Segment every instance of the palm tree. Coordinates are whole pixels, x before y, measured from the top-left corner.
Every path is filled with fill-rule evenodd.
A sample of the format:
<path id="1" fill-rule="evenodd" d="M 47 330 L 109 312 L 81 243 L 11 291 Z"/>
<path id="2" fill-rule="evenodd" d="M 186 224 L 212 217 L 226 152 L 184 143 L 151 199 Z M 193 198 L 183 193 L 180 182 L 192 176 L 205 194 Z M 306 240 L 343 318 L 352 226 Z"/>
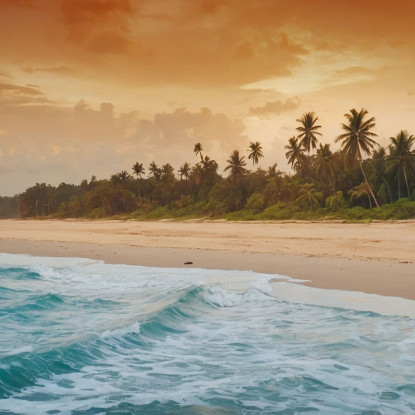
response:
<path id="1" fill-rule="evenodd" d="M 160 170 L 160 178 L 166 182 L 173 183 L 175 179 L 174 174 L 174 169 L 169 163 L 165 163 Z"/>
<path id="2" fill-rule="evenodd" d="M 202 143 L 196 143 L 194 147 L 194 151 L 196 155 L 200 155 L 202 162 L 203 160 L 203 156 L 202 154 L 203 148 L 201 144 Z"/>
<path id="3" fill-rule="evenodd" d="M 137 177 L 137 179 L 138 179 L 138 176 L 141 180 L 142 176 L 142 173 L 143 175 L 145 170 L 142 163 L 136 162 L 133 166 L 132 168 L 133 172 Z M 137 180 L 137 195 L 140 197 L 140 186 L 138 185 L 139 181 Z"/>
<path id="4" fill-rule="evenodd" d="M 132 169 L 134 174 L 138 177 L 142 178 L 142 174 L 144 174 L 145 170 L 142 163 L 137 162 L 133 165 Z"/>
<path id="5" fill-rule="evenodd" d="M 322 193 L 318 191 L 314 184 L 315 183 L 306 183 L 301 186 L 299 193 L 299 197 L 295 200 L 299 207 L 304 208 L 309 208 L 313 209 L 320 206 L 320 201 L 322 197 Z"/>
<path id="6" fill-rule="evenodd" d="M 161 175 L 161 171 L 160 169 L 154 161 L 152 161 L 149 166 L 149 175 L 152 175 L 155 180 L 159 179 Z"/>
<path id="7" fill-rule="evenodd" d="M 252 159 L 253 165 L 258 164 L 259 158 L 263 158 L 262 148 L 261 144 L 257 141 L 254 143 L 255 142 L 250 142 L 248 151 L 250 151 L 249 155 L 248 156 L 249 159 Z"/>
<path id="8" fill-rule="evenodd" d="M 353 208 L 353 203 L 358 200 L 367 197 L 369 203 L 369 207 L 372 208 L 372 202 L 370 196 L 370 192 L 368 184 L 364 182 L 363 182 L 356 186 L 347 192 L 349 193 L 351 205 Z"/>
<path id="9" fill-rule="evenodd" d="M 342 129 L 346 131 L 345 133 L 337 137 L 335 141 L 342 141 L 342 148 L 348 156 L 358 161 L 362 173 L 371 195 L 377 207 L 380 207 L 378 202 L 375 196 L 366 174 L 363 168 L 363 158 L 362 153 L 370 156 L 377 143 L 372 137 L 376 137 L 378 135 L 371 131 L 375 126 L 375 118 L 373 117 L 367 120 L 363 120 L 368 113 L 366 109 L 362 108 L 359 113 L 356 109 L 350 110 L 350 113 L 344 114 L 348 121 L 348 124 L 342 124 Z"/>
<path id="10" fill-rule="evenodd" d="M 380 184 L 377 193 L 378 199 L 383 197 L 383 203 L 387 203 L 386 197 L 389 196 L 389 203 L 393 203 L 393 197 L 391 191 L 390 180 L 390 175 L 388 171 L 388 163 L 389 163 L 385 148 L 379 145 L 379 148 L 373 151 L 371 161 L 374 171 L 375 176 Z"/>
<path id="11" fill-rule="evenodd" d="M 301 133 L 297 136 L 300 140 L 300 144 L 309 154 L 311 149 L 316 149 L 317 140 L 316 135 L 322 135 L 317 130 L 322 127 L 319 125 L 315 125 L 319 117 L 315 117 L 313 112 L 309 112 L 304 114 L 302 118 L 295 120 L 301 124 L 301 125 L 295 129 Z"/>
<path id="12" fill-rule="evenodd" d="M 248 172 L 246 168 L 245 170 L 246 163 L 244 159 L 245 158 L 244 156 L 240 157 L 239 152 L 238 150 L 234 150 L 227 161 L 228 165 L 225 167 L 224 171 L 230 171 L 229 176 L 234 179 L 238 180 L 238 178 L 244 175 Z"/>
<path id="13" fill-rule="evenodd" d="M 180 178 L 182 181 L 184 176 L 186 180 L 189 179 L 191 168 L 189 163 L 187 162 L 186 162 L 179 168 L 178 172 L 180 176 Z"/>
<path id="14" fill-rule="evenodd" d="M 274 164 L 268 167 L 267 174 L 268 177 L 275 177 L 280 172 L 277 172 L 277 163 L 274 163 Z"/>
<path id="15" fill-rule="evenodd" d="M 202 168 L 202 172 L 205 178 L 206 177 L 211 173 L 216 172 L 218 165 L 216 161 L 212 159 L 208 156 L 203 157 L 201 162 Z"/>
<path id="16" fill-rule="evenodd" d="M 126 185 L 128 180 L 130 177 L 130 176 L 126 170 L 124 170 L 120 172 L 111 176 L 111 182 L 114 183 L 120 184 L 123 186 L 125 186 Z"/>
<path id="17" fill-rule="evenodd" d="M 120 180 L 121 181 L 125 183 L 128 179 L 130 176 L 126 170 L 124 170 L 119 173 L 118 173 L 117 177 L 118 176 Z"/>
<path id="18" fill-rule="evenodd" d="M 287 158 L 288 162 L 294 170 L 298 171 L 301 175 L 302 166 L 304 159 L 304 149 L 299 142 L 297 137 L 291 137 L 289 140 L 289 144 L 284 147 L 287 151 L 284 156 Z"/>
<path id="19" fill-rule="evenodd" d="M 325 143 L 324 147 L 320 142 L 319 148 L 317 152 L 315 161 L 316 171 L 319 177 L 328 180 L 329 186 L 334 187 L 335 183 L 335 177 L 333 169 L 333 155 L 330 149 L 330 145 Z"/>
<path id="20" fill-rule="evenodd" d="M 411 148 L 415 141 L 415 137 L 413 135 L 409 135 L 407 131 L 402 131 L 394 137 L 390 137 L 391 143 L 389 146 L 389 155 L 387 158 L 388 170 L 392 175 L 397 176 L 398 184 L 398 196 L 400 199 L 400 178 L 402 174 L 405 181 L 408 198 L 410 198 L 410 193 L 408 181 L 408 173 L 412 173 L 414 176 L 415 162 L 415 154 Z"/>

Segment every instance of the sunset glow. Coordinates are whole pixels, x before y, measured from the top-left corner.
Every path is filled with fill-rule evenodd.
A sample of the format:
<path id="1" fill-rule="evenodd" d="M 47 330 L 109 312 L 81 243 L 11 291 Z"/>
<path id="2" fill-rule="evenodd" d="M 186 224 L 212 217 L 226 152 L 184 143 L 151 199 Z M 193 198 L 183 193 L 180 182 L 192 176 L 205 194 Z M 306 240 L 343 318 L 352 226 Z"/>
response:
<path id="1" fill-rule="evenodd" d="M 413 25 L 415 2 L 408 0 L 383 1 L 275 0 L 258 0 L 250 2 L 238 0 L 0 0 L 0 195 L 13 195 L 36 183 L 77 183 L 94 175 L 102 179 L 122 170 L 129 170 L 137 160 L 147 167 L 150 162 L 171 163 L 176 170 L 182 162 L 196 163 L 193 147 L 196 141 L 203 143 L 206 154 L 218 161 L 222 174 L 224 161 L 235 148 L 246 155 L 249 142 L 256 139 L 263 144 L 264 158 L 260 163 L 264 168 L 277 161 L 279 169 L 288 170 L 283 148 L 291 136 L 295 135 L 296 119 L 309 110 L 315 112 L 322 127 L 322 142 L 338 147 L 333 141 L 341 132 L 340 125 L 351 108 L 366 108 L 376 119 L 376 131 L 380 145 L 387 145 L 390 137 L 404 129 L 415 135 L 415 32 Z"/>

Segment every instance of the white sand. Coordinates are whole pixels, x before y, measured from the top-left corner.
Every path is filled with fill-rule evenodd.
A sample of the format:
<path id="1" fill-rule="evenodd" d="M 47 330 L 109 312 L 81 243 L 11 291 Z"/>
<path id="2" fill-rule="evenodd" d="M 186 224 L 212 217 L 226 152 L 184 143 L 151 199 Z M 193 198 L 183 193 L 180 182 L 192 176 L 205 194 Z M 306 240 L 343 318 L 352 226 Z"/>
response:
<path id="1" fill-rule="evenodd" d="M 151 266 L 182 267 L 186 266 L 225 269 L 245 269 L 311 280 L 310 285 L 322 288 L 333 288 L 415 299 L 415 221 L 381 222 L 352 224 L 329 222 L 279 222 L 165 221 L 148 222 L 128 221 L 40 220 L 1 220 L 0 225 L 0 252 L 29 254 L 49 256 L 69 256 L 99 258 L 111 263 L 121 263 Z M 187 266 L 184 262 L 193 262 Z"/>

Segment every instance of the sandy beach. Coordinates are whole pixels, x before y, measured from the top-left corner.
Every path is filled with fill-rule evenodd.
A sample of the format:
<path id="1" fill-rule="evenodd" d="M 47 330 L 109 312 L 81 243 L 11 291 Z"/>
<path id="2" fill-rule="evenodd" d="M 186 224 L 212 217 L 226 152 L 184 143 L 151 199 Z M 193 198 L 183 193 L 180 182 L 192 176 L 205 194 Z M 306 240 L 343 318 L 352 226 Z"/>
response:
<path id="1" fill-rule="evenodd" d="M 415 221 L 359 223 L 313 222 L 245 222 L 201 221 L 195 220 L 178 222 L 170 221 L 145 222 L 129 221 L 38 220 L 0 220 L 0 252 L 49 256 L 83 257 L 103 260 L 108 263 L 120 263 L 137 265 L 167 267 L 189 267 L 223 269 L 248 270 L 309 280 L 308 285 L 321 288 L 349 290 L 411 299 L 415 301 Z"/>

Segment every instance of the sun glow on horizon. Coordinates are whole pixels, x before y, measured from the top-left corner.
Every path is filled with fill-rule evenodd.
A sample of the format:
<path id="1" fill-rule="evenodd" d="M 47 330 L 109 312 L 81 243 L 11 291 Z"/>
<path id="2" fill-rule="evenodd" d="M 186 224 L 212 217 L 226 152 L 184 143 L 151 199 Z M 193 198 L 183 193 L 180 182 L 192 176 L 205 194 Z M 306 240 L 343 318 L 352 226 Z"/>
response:
<path id="1" fill-rule="evenodd" d="M 378 2 L 376 8 L 361 2 L 355 10 L 348 2 L 329 3 L 324 0 L 269 1 L 243 2 L 236 0 L 197 0 L 190 3 L 183 0 L 144 0 L 138 5 L 134 0 L 37 0 L 27 1 L 3 0 L 0 4 L 0 130 L 0 195 L 13 194 L 38 181 L 77 181 L 94 173 L 107 176 L 125 168 L 138 159 L 146 164 L 157 158 L 177 166 L 186 161 L 192 161 L 194 140 L 202 140 L 213 158 L 224 161 L 235 148 L 243 150 L 251 139 L 262 141 L 267 149 L 266 160 L 284 165 L 283 148 L 289 137 L 295 134 L 296 119 L 308 111 L 314 111 L 324 124 L 326 141 L 331 142 L 336 137 L 344 115 L 350 108 L 367 108 L 377 119 L 381 144 L 400 129 L 415 130 L 415 81 L 413 75 L 415 64 L 415 33 L 410 29 L 415 3 L 402 0 Z M 112 112 L 102 112 L 101 107 L 111 104 Z M 60 171 L 55 167 L 66 160 Z M 50 148 L 60 148 L 59 152 L 50 152 Z"/>

